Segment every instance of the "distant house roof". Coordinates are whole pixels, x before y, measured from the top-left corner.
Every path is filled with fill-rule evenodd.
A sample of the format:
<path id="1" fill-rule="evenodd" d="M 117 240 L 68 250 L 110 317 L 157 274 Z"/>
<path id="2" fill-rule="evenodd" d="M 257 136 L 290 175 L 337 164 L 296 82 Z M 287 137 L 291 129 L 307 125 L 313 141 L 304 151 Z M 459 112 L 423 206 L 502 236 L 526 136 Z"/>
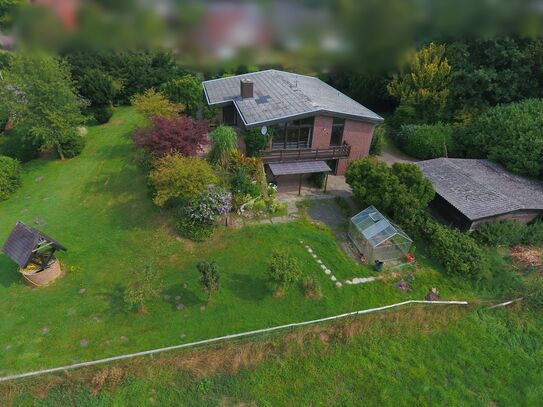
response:
<path id="1" fill-rule="evenodd" d="M 319 79 L 313 77 L 275 70 L 267 70 L 258 72 L 211 80 L 203 82 L 205 94 L 209 105 L 223 106 L 233 103 L 237 109 L 246 127 L 272 124 L 287 120 L 311 116 L 319 113 L 379 123 L 384 120 L 378 115 Z M 254 84 L 254 98 L 242 98 L 240 90 L 240 79 L 251 79 Z"/>
<path id="2" fill-rule="evenodd" d="M 22 268 L 25 268 L 32 259 L 34 254 L 34 250 L 44 243 L 50 243 L 55 249 L 66 250 L 66 248 L 62 245 L 47 235 L 21 222 L 17 222 L 4 245 L 2 251 Z"/>
<path id="3" fill-rule="evenodd" d="M 483 159 L 454 159 L 440 158 L 416 163 L 420 168 L 425 176 L 431 180 L 437 193 L 469 219 L 474 220 L 498 215 L 520 210 L 543 210 L 543 183 L 513 174 L 505 170 L 502 166 Z"/>

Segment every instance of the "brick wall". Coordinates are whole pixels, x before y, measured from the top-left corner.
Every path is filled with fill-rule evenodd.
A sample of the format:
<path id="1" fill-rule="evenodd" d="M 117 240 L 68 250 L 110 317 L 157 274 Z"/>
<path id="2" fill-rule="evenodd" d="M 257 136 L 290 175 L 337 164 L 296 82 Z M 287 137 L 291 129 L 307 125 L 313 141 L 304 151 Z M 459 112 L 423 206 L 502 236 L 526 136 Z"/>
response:
<path id="1" fill-rule="evenodd" d="M 332 117 L 322 116 L 315 116 L 314 121 L 312 140 L 311 148 L 327 148 L 330 146 L 331 134 L 333 119 Z"/>
<path id="2" fill-rule="evenodd" d="M 346 120 L 343 135 L 343 141 L 351 146 L 351 153 L 348 159 L 339 161 L 337 171 L 337 175 L 344 175 L 349 162 L 360 158 L 368 156 L 372 138 L 374 124 L 360 121 Z"/>

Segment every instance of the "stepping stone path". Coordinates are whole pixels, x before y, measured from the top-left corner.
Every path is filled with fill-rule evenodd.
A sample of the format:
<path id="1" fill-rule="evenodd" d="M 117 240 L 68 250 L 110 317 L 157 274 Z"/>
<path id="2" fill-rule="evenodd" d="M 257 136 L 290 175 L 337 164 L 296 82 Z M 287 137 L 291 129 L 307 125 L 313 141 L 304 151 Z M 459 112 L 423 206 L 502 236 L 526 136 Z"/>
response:
<path id="1" fill-rule="evenodd" d="M 166 293 L 163 297 L 165 301 L 169 301 L 171 299 L 171 295 L 167 294 Z"/>
<path id="2" fill-rule="evenodd" d="M 306 244 L 305 245 L 303 241 L 300 241 L 300 244 L 304 245 L 304 246 L 309 254 L 315 259 L 320 266 L 321 268 L 328 277 L 330 277 L 331 281 L 335 283 L 336 288 L 340 288 L 342 287 L 342 283 L 336 280 L 338 279 L 333 275 L 331 270 L 324 264 L 322 260 L 318 258 L 318 257 L 314 251 L 310 246 Z"/>
<path id="3" fill-rule="evenodd" d="M 179 295 L 175 297 L 175 300 L 178 301 L 181 299 L 181 296 Z"/>
<path id="4" fill-rule="evenodd" d="M 44 334 L 47 334 L 49 332 L 49 328 L 45 327 L 40 331 Z"/>
<path id="5" fill-rule="evenodd" d="M 85 347 L 87 347 L 89 343 L 90 342 L 86 339 L 82 339 L 81 341 L 80 339 L 80 346 Z"/>
<path id="6" fill-rule="evenodd" d="M 355 279 L 345 281 L 345 283 L 351 285 L 355 285 L 369 282 L 377 280 L 376 279 L 376 277 L 367 277 L 365 278 L 353 278 Z"/>
<path id="7" fill-rule="evenodd" d="M 180 304 L 182 303 L 178 304 L 177 304 L 176 308 L 181 311 L 182 310 L 185 308 L 184 304 Z"/>
<path id="8" fill-rule="evenodd" d="M 86 289 L 84 288 L 82 288 L 78 290 L 79 294 L 84 294 L 86 291 Z"/>
<path id="9" fill-rule="evenodd" d="M 128 338 L 125 336 L 121 336 L 120 339 L 123 343 L 124 342 L 128 341 Z"/>

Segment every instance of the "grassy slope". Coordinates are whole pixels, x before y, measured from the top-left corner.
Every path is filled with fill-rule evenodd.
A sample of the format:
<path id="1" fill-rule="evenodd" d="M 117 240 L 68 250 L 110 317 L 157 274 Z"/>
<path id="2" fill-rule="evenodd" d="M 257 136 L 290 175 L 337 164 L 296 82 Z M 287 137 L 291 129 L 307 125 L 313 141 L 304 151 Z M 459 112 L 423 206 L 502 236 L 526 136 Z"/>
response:
<path id="1" fill-rule="evenodd" d="M 412 293 L 402 294 L 390 283 L 377 283 L 336 289 L 297 241 L 301 239 L 309 243 L 340 279 L 372 273 L 368 269 L 354 264 L 343 254 L 329 231 L 302 223 L 249 227 L 235 231 L 222 231 L 210 242 L 194 244 L 176 239 L 168 220 L 150 202 L 143 173 L 134 162 L 130 132 L 140 119 L 130 108 L 120 108 L 108 125 L 92 127 L 88 135 L 88 145 L 81 156 L 68 161 L 37 160 L 25 165 L 23 186 L 12 198 L 0 204 L 0 242 L 6 238 L 15 221 L 21 220 L 32 225 L 37 218 L 45 222 L 40 228 L 68 247 L 69 251 L 60 255 L 68 271 L 66 276 L 48 288 L 36 289 L 25 286 L 13 263 L 0 254 L 0 375 L 49 367 L 163 346 L 236 332 L 329 315 L 423 296 L 430 286 L 438 286 L 444 297 L 470 297 L 470 290 L 442 277 L 435 271 L 426 271 L 414 282 Z M 304 274 L 315 276 L 321 283 L 325 297 L 322 301 L 316 302 L 303 298 L 298 289 L 292 287 L 284 298 L 273 298 L 265 274 L 267 255 L 273 246 L 289 247 L 303 262 Z M 147 262 L 160 269 L 166 286 L 165 293 L 180 297 L 186 309 L 178 312 L 174 302 L 158 299 L 150 305 L 148 315 L 140 315 L 126 311 L 123 302 L 123 291 L 136 269 L 140 271 Z M 223 288 L 211 305 L 205 305 L 203 294 L 198 286 L 195 265 L 201 259 L 215 259 L 221 267 Z M 82 338 L 90 342 L 85 348 L 80 345 Z"/>
<path id="2" fill-rule="evenodd" d="M 540 315 L 531 315 L 519 309 L 469 311 L 450 307 L 446 312 L 415 309 L 403 310 L 383 316 L 363 316 L 365 320 L 357 334 L 346 339 L 327 338 L 323 344 L 321 335 L 303 343 L 303 348 L 293 342 L 280 355 L 271 357 L 254 367 L 237 372 L 212 374 L 205 365 L 187 370 L 179 369 L 173 360 L 146 366 L 142 360 L 139 369 L 132 369 L 119 385 L 99 387 L 88 378 L 83 385 L 74 377 L 52 381 L 52 387 L 35 380 L 23 381 L 4 390 L 6 404 L 36 406 L 80 405 L 93 406 L 128 405 L 193 406 L 239 406 L 243 405 L 274 406 L 434 406 L 504 406 L 541 405 L 543 401 L 543 383 L 541 373 L 543 334 L 543 320 Z M 47 395 L 43 400 L 37 399 L 36 394 Z M 99 393 L 91 395 L 93 388 Z"/>

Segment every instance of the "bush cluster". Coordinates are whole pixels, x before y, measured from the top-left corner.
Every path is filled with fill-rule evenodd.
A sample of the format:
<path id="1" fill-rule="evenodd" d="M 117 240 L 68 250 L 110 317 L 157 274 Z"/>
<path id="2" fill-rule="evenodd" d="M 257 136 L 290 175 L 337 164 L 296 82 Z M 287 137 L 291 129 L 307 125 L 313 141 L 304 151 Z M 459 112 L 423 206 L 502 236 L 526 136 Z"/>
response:
<path id="1" fill-rule="evenodd" d="M 277 294 L 285 288 L 300 279 L 302 274 L 301 266 L 299 260 L 287 251 L 276 249 L 272 251 L 272 252 L 268 262 L 268 266 L 267 270 L 270 280 L 276 284 L 277 288 L 276 292 Z"/>
<path id="2" fill-rule="evenodd" d="M 10 157 L 17 160 L 22 163 L 29 161 L 38 157 L 39 155 L 39 145 L 35 145 L 33 139 L 25 136 L 26 131 L 21 128 L 15 127 L 4 132 L 4 135 L 0 139 L 0 154 Z"/>
<path id="3" fill-rule="evenodd" d="M 383 151 L 385 144 L 385 135 L 386 133 L 385 126 L 381 125 L 376 127 L 373 132 L 373 135 L 370 147 L 369 154 L 375 156 L 380 155 Z"/>
<path id="4" fill-rule="evenodd" d="M 178 200 L 188 200 L 203 193 L 207 189 L 209 185 L 215 182 L 216 178 L 209 164 L 205 161 L 197 157 L 185 157 L 178 155 L 168 155 L 157 160 L 154 168 L 149 175 L 149 182 L 154 194 L 154 202 L 159 206 L 164 206 Z"/>
<path id="5" fill-rule="evenodd" d="M 244 139 L 247 155 L 250 157 L 257 157 L 261 155 L 263 151 L 267 149 L 272 135 L 270 134 L 271 128 L 269 130 L 268 134 L 264 135 L 262 134 L 260 129 L 256 128 L 257 129 L 251 129 L 246 131 L 244 135 Z"/>
<path id="6" fill-rule="evenodd" d="M 354 197 L 364 206 L 373 205 L 396 220 L 404 225 L 409 225 L 414 222 L 417 214 L 426 207 L 433 198 L 435 193 L 431 182 L 425 178 L 419 168 L 413 164 L 395 163 L 391 168 L 385 163 L 372 158 L 367 158 L 353 162 L 349 167 L 346 173 L 346 180 L 353 190 Z"/>
<path id="7" fill-rule="evenodd" d="M 405 125 L 401 126 L 400 130 L 396 135 L 396 144 L 409 155 L 419 159 L 431 159 L 451 155 L 455 155 L 456 150 L 454 138 L 454 130 L 452 126 L 441 123 L 435 124 L 411 125 Z"/>
<path id="8" fill-rule="evenodd" d="M 524 101 L 492 107 L 477 117 L 468 125 L 462 138 L 463 150 L 467 156 L 479 158 L 485 157 L 502 164 L 511 171 L 523 175 L 535 177 L 543 177 L 543 100 L 528 99 Z"/>
<path id="9" fill-rule="evenodd" d="M 227 190 L 217 187 L 207 191 L 193 199 L 188 200 L 180 205 L 177 216 L 177 227 L 180 234 L 189 239 L 196 241 L 201 241 L 211 236 L 216 226 L 216 221 L 219 216 L 223 216 L 230 212 L 231 208 L 231 194 Z"/>
<path id="10" fill-rule="evenodd" d="M 19 162 L 9 157 L 5 156 L 0 156 L 0 200 L 5 200 L 18 189 L 21 185 L 21 166 Z"/>
<path id="11" fill-rule="evenodd" d="M 539 221 L 529 225 L 511 220 L 504 220 L 506 221 L 492 222 L 483 224 L 478 227 L 473 234 L 476 240 L 483 244 L 491 246 L 514 246 L 519 244 L 532 245 L 543 244 L 543 222 Z"/>
<path id="12" fill-rule="evenodd" d="M 488 276 L 489 272 L 489 267 L 488 260 L 483 250 L 471 236 L 458 230 L 439 224 L 435 220 L 425 213 L 421 213 L 415 227 L 417 228 L 411 231 L 424 240 L 427 244 L 430 255 L 442 264 L 447 274 L 459 276 L 475 280 L 479 280 Z"/>

